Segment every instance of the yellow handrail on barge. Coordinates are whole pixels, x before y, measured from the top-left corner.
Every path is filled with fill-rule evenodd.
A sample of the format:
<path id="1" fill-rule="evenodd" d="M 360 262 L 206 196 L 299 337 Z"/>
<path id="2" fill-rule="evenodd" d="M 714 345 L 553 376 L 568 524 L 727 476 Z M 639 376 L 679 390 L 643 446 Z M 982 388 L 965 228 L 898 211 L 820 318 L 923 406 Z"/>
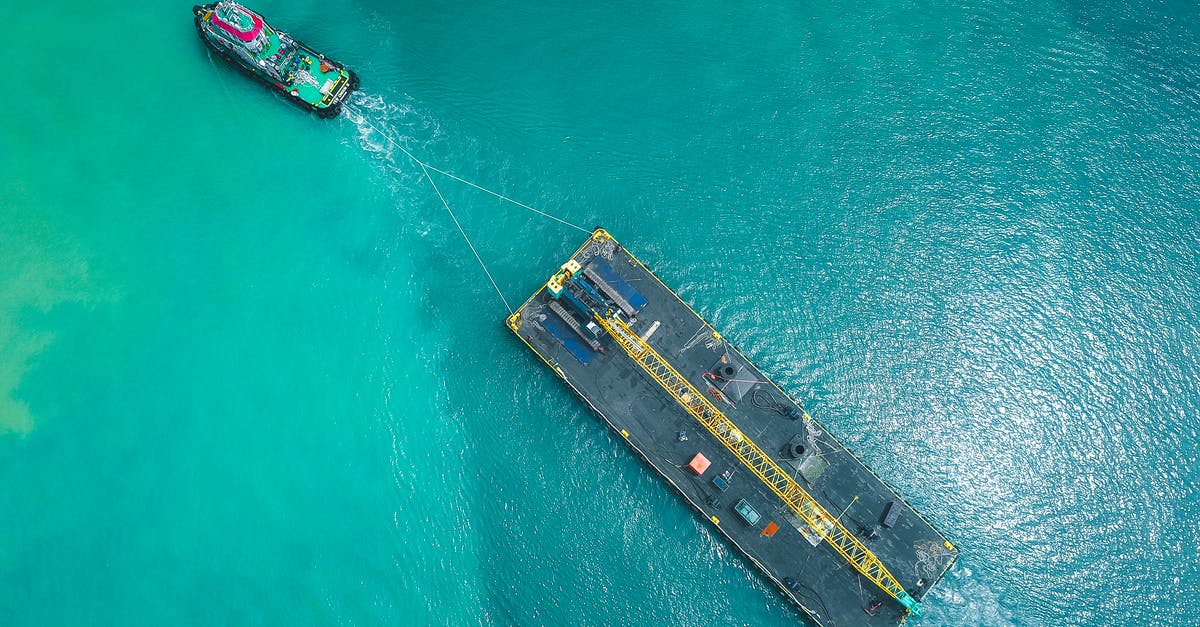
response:
<path id="1" fill-rule="evenodd" d="M 593 311 L 596 320 L 628 355 L 778 496 L 818 534 L 859 572 L 901 603 L 912 614 L 921 615 L 920 605 L 891 574 L 879 559 L 853 534 L 825 509 L 751 440 L 727 417 L 651 347 L 610 311 L 603 315 Z"/>

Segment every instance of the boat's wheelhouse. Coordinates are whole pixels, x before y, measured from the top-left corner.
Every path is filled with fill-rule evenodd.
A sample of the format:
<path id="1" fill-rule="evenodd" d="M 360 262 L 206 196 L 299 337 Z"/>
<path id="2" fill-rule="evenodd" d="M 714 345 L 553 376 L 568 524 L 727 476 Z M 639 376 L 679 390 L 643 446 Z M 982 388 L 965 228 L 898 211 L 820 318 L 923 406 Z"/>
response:
<path id="1" fill-rule="evenodd" d="M 232 44 L 234 48 L 244 50 L 252 56 L 259 54 L 271 45 L 270 31 L 261 17 L 234 2 L 219 2 L 211 17 L 212 31 L 218 36 Z"/>

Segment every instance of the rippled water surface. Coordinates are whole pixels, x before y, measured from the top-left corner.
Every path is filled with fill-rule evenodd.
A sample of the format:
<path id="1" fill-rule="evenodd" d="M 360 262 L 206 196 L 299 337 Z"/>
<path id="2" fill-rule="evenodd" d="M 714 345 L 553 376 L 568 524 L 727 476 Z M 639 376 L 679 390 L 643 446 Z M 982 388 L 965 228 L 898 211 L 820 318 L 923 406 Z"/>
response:
<path id="1" fill-rule="evenodd" d="M 1194 625 L 1200 585 L 1200 171 L 1200 10 L 1186 2 L 690 3 L 262 3 L 267 18 L 356 68 L 364 84 L 345 117 L 327 122 L 308 117 L 209 57 L 194 36 L 187 4 L 104 8 L 33 3 L 5 13 L 9 90 L 0 120 L 0 623 L 8 625 L 315 624 L 796 624 L 800 618 L 501 327 L 505 310 L 418 169 L 386 137 L 432 163 L 586 227 L 604 224 L 962 547 L 964 557 L 928 598 L 920 625 Z M 522 301 L 577 244 L 581 234 L 442 178 L 438 183 L 509 301 Z"/>

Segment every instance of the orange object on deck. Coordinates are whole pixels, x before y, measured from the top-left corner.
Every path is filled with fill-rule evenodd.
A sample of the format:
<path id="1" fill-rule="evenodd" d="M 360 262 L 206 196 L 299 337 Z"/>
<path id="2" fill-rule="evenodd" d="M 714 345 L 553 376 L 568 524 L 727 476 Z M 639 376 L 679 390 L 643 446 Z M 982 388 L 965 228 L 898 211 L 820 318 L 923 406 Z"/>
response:
<path id="1" fill-rule="evenodd" d="M 711 463 L 707 458 L 698 452 L 688 465 L 697 475 L 702 475 L 709 467 Z"/>
<path id="2" fill-rule="evenodd" d="M 772 537 L 779 530 L 779 526 L 774 522 L 772 521 L 764 528 L 760 534 L 760 537 Z"/>

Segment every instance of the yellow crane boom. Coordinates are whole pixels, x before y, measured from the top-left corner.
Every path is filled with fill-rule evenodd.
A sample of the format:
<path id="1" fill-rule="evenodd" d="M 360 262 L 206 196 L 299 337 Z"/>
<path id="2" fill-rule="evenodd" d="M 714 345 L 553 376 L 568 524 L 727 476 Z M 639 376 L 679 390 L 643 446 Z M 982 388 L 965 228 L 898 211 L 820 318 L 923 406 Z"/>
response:
<path id="1" fill-rule="evenodd" d="M 603 315 L 593 311 L 596 320 L 632 359 L 778 496 L 818 534 L 860 573 L 901 603 L 911 614 L 920 615 L 920 605 L 891 574 L 879 559 L 853 534 L 826 510 L 769 456 L 747 437 L 715 406 L 651 347 L 610 311 Z"/>

